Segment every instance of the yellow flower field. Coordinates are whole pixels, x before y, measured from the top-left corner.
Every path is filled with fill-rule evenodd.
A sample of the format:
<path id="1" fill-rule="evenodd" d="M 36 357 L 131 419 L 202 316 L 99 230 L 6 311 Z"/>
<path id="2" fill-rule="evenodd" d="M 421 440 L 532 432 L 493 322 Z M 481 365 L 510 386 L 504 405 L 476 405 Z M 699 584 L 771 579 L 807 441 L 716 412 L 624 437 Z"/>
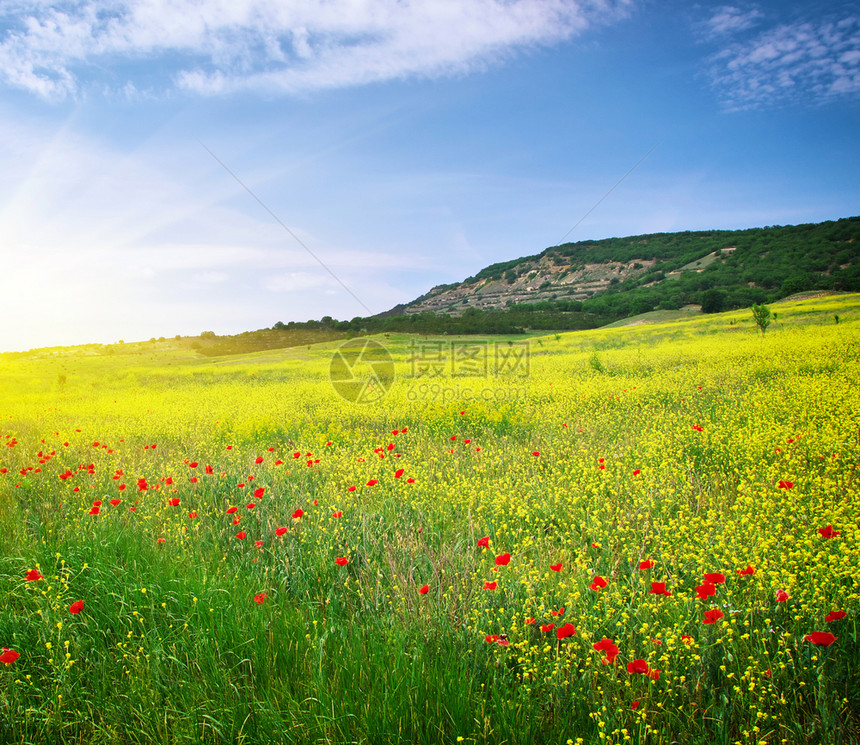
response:
<path id="1" fill-rule="evenodd" d="M 748 310 L 663 324 L 530 337 L 421 339 L 393 335 L 370 340 L 390 355 L 395 377 L 371 380 L 366 403 L 354 403 L 330 380 L 337 343 L 212 360 L 148 344 L 49 350 L 0 357 L 0 742 L 593 743 L 860 743 L 860 584 L 860 295 L 772 305 L 778 320 L 762 336 Z"/>

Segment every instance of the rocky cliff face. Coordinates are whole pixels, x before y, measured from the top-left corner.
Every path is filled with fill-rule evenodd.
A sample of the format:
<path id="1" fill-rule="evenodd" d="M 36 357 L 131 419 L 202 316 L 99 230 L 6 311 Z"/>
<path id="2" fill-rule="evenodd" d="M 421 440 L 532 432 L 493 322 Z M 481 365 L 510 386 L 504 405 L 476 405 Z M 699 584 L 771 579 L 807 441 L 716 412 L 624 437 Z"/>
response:
<path id="1" fill-rule="evenodd" d="M 529 303 L 550 300 L 563 300 L 582 301 L 617 282 L 642 275 L 656 263 L 653 259 L 640 259 L 628 262 L 613 261 L 575 266 L 566 262 L 560 263 L 558 257 L 541 256 L 521 263 L 514 269 L 510 269 L 499 279 L 477 279 L 437 287 L 403 307 L 402 312 L 415 313 L 431 311 L 438 314 L 459 315 L 468 308 L 489 309 L 504 308 L 512 304 Z"/>

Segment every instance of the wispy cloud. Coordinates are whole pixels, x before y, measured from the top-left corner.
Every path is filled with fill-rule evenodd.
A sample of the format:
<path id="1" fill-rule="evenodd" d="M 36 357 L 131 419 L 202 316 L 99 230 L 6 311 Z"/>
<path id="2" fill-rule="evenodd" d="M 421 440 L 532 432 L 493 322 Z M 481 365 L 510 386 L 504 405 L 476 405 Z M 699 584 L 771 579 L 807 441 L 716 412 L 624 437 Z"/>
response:
<path id="1" fill-rule="evenodd" d="M 719 35 L 738 32 L 751 28 L 763 18 L 763 14 L 758 8 L 749 8 L 743 9 L 733 6 L 722 6 L 714 11 L 712 15 L 706 22 L 706 30 L 711 34 Z"/>
<path id="2" fill-rule="evenodd" d="M 370 0 L 358 3 L 348 0 L 308 0 L 286 3 L 269 0 L 76 0 L 12 0 L 0 9 L 0 76 L 9 85 L 26 89 L 50 100 L 78 94 L 92 80 L 116 90 L 181 88 L 208 95 L 242 89 L 256 89 L 275 94 L 354 85 L 409 76 L 435 76 L 460 73 L 498 60 L 518 49 L 561 42 L 595 26 L 622 18 L 636 0 Z"/>
<path id="3" fill-rule="evenodd" d="M 743 109 L 799 101 L 818 104 L 840 98 L 857 96 L 860 92 L 860 16 L 849 15 L 842 17 L 782 24 L 757 33 L 735 37 L 710 60 L 710 76 L 727 107 L 731 109 Z M 732 15 L 724 13 L 714 17 L 717 26 L 732 34 L 748 29 L 740 24 L 732 28 Z"/>

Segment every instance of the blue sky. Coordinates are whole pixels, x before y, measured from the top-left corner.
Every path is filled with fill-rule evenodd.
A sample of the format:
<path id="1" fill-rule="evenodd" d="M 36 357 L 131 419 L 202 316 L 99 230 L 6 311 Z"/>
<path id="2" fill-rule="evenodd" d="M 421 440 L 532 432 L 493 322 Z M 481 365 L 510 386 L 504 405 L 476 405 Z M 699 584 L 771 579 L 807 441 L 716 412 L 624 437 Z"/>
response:
<path id="1" fill-rule="evenodd" d="M 860 214 L 860 2 L 687 3 L 646 0 L 310 0 L 287 2 L 268 0 L 3 0 L 0 11 L 0 289 L 8 319 L 0 332 L 0 351 L 200 333 L 232 333 L 329 315 L 343 319 L 380 312 L 443 284 L 463 279 L 491 263 L 536 253 L 560 242 L 655 232 L 815 222 Z M 644 155 L 648 156 L 584 220 L 579 221 Z"/>

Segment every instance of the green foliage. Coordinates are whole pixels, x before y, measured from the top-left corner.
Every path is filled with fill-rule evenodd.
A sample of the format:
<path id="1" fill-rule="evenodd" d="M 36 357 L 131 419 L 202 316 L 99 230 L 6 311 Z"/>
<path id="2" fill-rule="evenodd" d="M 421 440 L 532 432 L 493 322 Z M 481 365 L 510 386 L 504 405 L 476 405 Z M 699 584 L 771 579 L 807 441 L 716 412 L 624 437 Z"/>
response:
<path id="1" fill-rule="evenodd" d="M 753 305 L 751 308 L 754 319 L 762 334 L 764 334 L 771 321 L 771 312 L 768 306 L 762 304 L 760 305 Z"/>
<path id="2" fill-rule="evenodd" d="M 725 304 L 725 294 L 719 290 L 713 289 L 705 291 L 702 295 L 701 309 L 703 313 L 717 313 L 723 311 Z"/>

